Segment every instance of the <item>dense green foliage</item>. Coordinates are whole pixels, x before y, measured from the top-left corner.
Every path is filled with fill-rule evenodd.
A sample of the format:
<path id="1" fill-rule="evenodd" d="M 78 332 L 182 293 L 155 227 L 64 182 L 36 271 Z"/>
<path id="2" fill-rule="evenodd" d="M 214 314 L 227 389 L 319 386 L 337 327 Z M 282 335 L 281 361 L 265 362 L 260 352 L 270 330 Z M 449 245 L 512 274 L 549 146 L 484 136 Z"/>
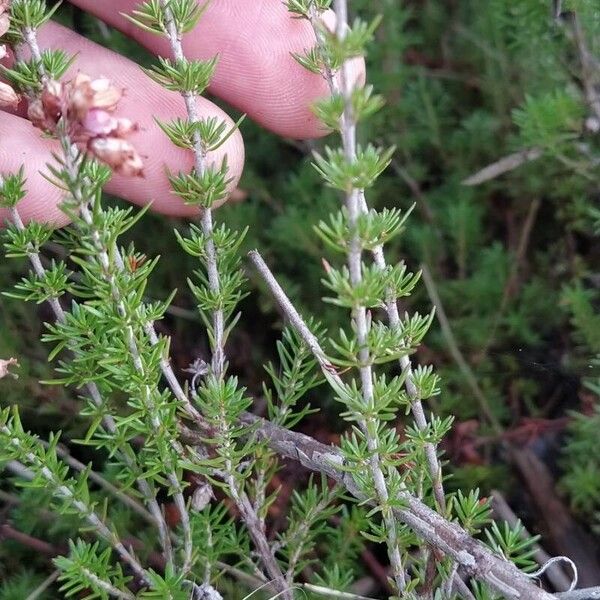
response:
<path id="1" fill-rule="evenodd" d="M 563 2 L 563 16 L 554 17 L 546 0 L 490 0 L 484 7 L 474 0 L 376 3 L 357 0 L 351 6 L 368 21 L 383 13 L 368 60 L 369 81 L 385 99 L 386 108 L 365 120 L 358 137 L 397 150 L 369 196 L 372 206 L 412 213 L 406 222 L 390 212 L 385 229 L 402 229 L 402 236 L 389 236 L 388 258 L 427 268 L 435 287 L 400 278 L 412 295 L 402 300 L 409 314 L 429 315 L 436 292 L 447 316 L 454 340 L 471 370 L 471 377 L 457 363 L 447 334 L 435 319 L 417 354 L 420 364 L 433 364 L 440 381 L 429 394 L 442 434 L 455 418 L 455 432 L 446 444 L 450 490 L 460 490 L 452 502 L 456 518 L 470 531 L 479 533 L 490 517 L 487 507 L 471 489 L 500 487 L 510 495 L 515 479 L 492 445 L 527 419 L 556 421 L 568 414 L 572 419 L 560 438 L 533 433 L 558 465 L 563 492 L 578 519 L 597 524 L 600 507 L 600 452 L 596 439 L 600 418 L 596 404 L 600 390 L 600 282 L 598 278 L 600 219 L 597 191 L 598 136 L 585 79 L 600 83 L 600 70 L 585 74 L 575 37 L 576 25 L 591 54 L 600 61 L 600 12 L 591 0 Z M 277 139 L 246 120 L 240 125 L 249 152 L 241 187 L 247 197 L 218 209 L 218 219 L 225 223 L 223 247 L 258 248 L 303 314 L 315 316 L 330 333 L 349 326 L 344 308 L 356 299 L 344 297 L 344 275 L 335 254 L 336 224 L 328 217 L 338 209 L 339 196 L 320 179 L 344 188 L 329 167 L 336 159 L 324 147 L 333 141 L 301 142 Z M 322 386 L 305 349 L 289 331 L 276 347 L 283 322 L 273 300 L 254 271 L 241 272 L 232 255 L 231 277 L 248 277 L 252 299 L 233 294 L 243 313 L 229 339 L 230 369 L 254 395 L 264 393 L 269 416 L 290 425 L 310 411 L 295 404 L 304 393 L 321 412 L 307 417 L 303 426 L 325 438 L 344 429 L 334 393 Z M 211 303 L 198 286 L 189 288 L 185 279 L 196 270 L 200 287 L 205 278 L 192 249 L 202 233 L 183 222 L 145 214 L 143 232 L 124 225 L 129 216 L 115 211 L 113 218 L 123 218 L 123 240 L 135 242 L 136 255 L 160 256 L 147 289 L 133 289 L 146 308 L 165 313 L 163 329 L 172 335 L 171 349 L 176 369 L 187 369 L 199 354 L 209 360 L 211 340 L 200 336 L 204 322 L 195 310 L 199 302 Z M 59 343 L 74 332 L 45 329 L 41 322 L 53 320 L 47 308 L 4 297 L 0 301 L 0 357 L 19 356 L 19 380 L 0 380 L 1 405 L 18 404 L 24 425 L 46 439 L 50 430 L 62 429 L 65 440 L 92 435 L 73 390 L 37 383 L 56 376 L 40 338 Z M 352 507 L 316 515 L 310 512 L 333 492 L 315 482 L 291 500 L 289 528 L 282 535 L 281 561 L 290 561 L 296 531 L 306 519 L 314 521 L 313 537 L 303 540 L 307 557 L 326 534 L 329 557 L 314 581 L 341 590 L 365 569 L 357 558 L 365 543 L 358 534 L 368 528 L 363 509 Z M 0 487 L 14 526 L 58 546 L 81 525 L 68 509 L 58 521 L 51 515 L 48 482 L 24 490 L 13 507 L 13 481 Z M 1 542 L 0 600 L 24 599 L 48 574 L 47 558 L 15 542 Z M 118 33 L 102 30 L 92 18 L 63 7 L 57 16 L 90 37 L 149 66 L 149 57 Z M 250 544 L 246 533 L 231 526 L 224 512 L 209 517 L 216 537 L 214 560 L 240 564 Z M 125 575 L 93 543 L 77 542 L 59 566 L 68 573 L 92 561 L 115 582 Z M 487 165 L 515 152 L 536 148 L 540 156 L 492 180 L 471 187 L 462 182 Z M 487 533 L 489 543 L 509 556 L 514 549 L 521 567 L 530 569 L 529 551 L 513 532 L 494 525 Z M 121 531 L 145 530 L 138 514 L 114 504 L 107 515 Z M 233 399 L 227 404 L 240 413 L 249 402 L 234 381 L 207 383 Z M 72 446 L 73 453 L 115 482 L 118 474 L 84 446 Z M 5 290 L 22 278 L 23 264 L 6 260 L 0 264 L 0 280 Z M 170 439 L 161 439 L 144 450 L 157 464 L 177 460 L 169 454 Z M 356 364 L 344 335 L 333 340 L 343 369 Z M 476 445 L 469 456 L 462 449 L 461 426 L 475 421 Z M 221 468 L 224 460 L 243 461 L 245 447 L 202 465 Z M 182 195 L 203 186 L 182 176 L 173 182 Z M 178 288 L 175 307 L 150 304 Z M 61 257 L 59 245 L 45 249 L 48 266 Z M 271 456 L 265 448 L 257 469 L 271 470 Z M 194 535 L 201 535 L 205 513 L 198 512 L 193 525 Z M 211 416 L 211 393 L 210 389 L 198 404 Z M 372 157 L 373 170 L 379 173 L 389 157 Z M 67 285 L 59 266 L 53 273 L 58 288 Z M 54 460 L 53 449 L 36 448 L 43 460 Z M 102 493 L 94 488 L 90 504 L 101 503 Z M 371 530 L 369 540 L 381 541 L 384 532 Z M 309 558 L 296 564 L 298 572 L 311 566 Z M 325 159 L 316 160 L 320 173 L 312 164 L 312 149 Z M 323 259 L 333 264 L 324 282 Z M 417 446 L 419 433 L 408 428 L 407 434 Z M 399 374 L 396 366 L 385 366 L 389 378 Z M 157 467 L 155 484 L 164 483 L 164 474 Z M 244 432 L 225 431 L 226 442 Z M 152 76 L 164 80 L 170 65 Z M 347 417 L 353 419 L 352 404 L 346 401 Z M 341 524 L 336 528 L 326 522 L 335 516 Z M 490 598 L 483 589 L 477 598 Z"/>

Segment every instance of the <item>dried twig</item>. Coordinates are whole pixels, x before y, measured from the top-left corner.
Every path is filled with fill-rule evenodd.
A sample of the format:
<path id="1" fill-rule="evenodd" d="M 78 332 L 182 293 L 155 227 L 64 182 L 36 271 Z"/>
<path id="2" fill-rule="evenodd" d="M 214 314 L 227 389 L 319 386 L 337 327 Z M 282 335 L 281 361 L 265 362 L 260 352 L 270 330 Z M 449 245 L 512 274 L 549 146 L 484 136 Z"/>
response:
<path id="1" fill-rule="evenodd" d="M 570 20 L 572 28 L 573 40 L 576 45 L 581 65 L 581 70 L 585 96 L 590 109 L 596 118 L 600 121 L 600 91 L 598 87 L 598 66 L 595 59 L 589 50 L 585 36 L 579 17 L 575 11 L 570 14 Z"/>
<path id="2" fill-rule="evenodd" d="M 571 592 L 563 592 L 555 594 L 554 597 L 559 600 L 600 600 L 600 587 L 591 587 L 593 588 L 588 588 L 570 591 Z"/>
<path id="3" fill-rule="evenodd" d="M 487 166 L 462 181 L 462 184 L 468 186 L 476 186 L 493 179 L 505 173 L 513 170 L 527 163 L 535 160 L 541 157 L 543 153 L 542 149 L 538 147 L 533 147 L 510 154 Z"/>

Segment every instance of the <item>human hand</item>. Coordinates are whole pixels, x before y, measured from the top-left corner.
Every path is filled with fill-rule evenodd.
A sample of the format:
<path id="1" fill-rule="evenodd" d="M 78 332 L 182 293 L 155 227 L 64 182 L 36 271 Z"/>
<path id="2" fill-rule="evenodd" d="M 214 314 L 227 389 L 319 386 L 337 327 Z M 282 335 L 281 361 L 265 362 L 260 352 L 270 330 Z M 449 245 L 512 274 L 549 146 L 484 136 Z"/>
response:
<path id="1" fill-rule="evenodd" d="M 218 54 L 219 60 L 210 91 L 273 132 L 291 138 L 313 138 L 327 133 L 309 109 L 313 102 L 329 93 L 325 80 L 296 63 L 290 53 L 300 52 L 315 45 L 314 35 L 309 22 L 291 18 L 282 0 L 212 0 L 197 27 L 184 40 L 184 48 L 189 59 L 206 59 Z M 154 117 L 166 121 L 186 114 L 179 94 L 167 91 L 149 79 L 134 62 L 100 46 L 56 23 L 48 23 L 37 34 L 42 48 L 60 48 L 78 57 L 65 79 L 81 71 L 93 77 L 106 76 L 117 86 L 125 89 L 125 95 L 119 103 L 116 116 L 128 117 L 138 123 L 140 129 L 129 138 L 144 158 L 144 178 L 132 178 L 115 174 L 105 189 L 109 192 L 141 206 L 151 201 L 153 209 L 166 214 L 184 216 L 196 213 L 198 207 L 186 206 L 171 193 L 166 171 L 190 171 L 193 164 L 193 157 L 184 150 L 173 146 L 155 122 Z M 54 142 L 45 138 L 26 119 L 26 107 L 20 107 L 16 114 L 0 111 L 0 172 L 15 172 L 24 164 L 27 180 L 28 194 L 18 207 L 24 221 L 34 219 L 62 225 L 68 220 L 59 207 L 63 194 L 42 176 L 51 157 Z M 143 31 L 131 24 L 121 13 L 129 13 L 138 5 L 138 0 L 70 0 L 76 5 L 122 31 L 157 55 L 170 56 L 167 40 Z M 241 135 L 237 130 L 209 159 L 219 164 L 227 154 L 232 189 L 237 184 L 243 168 L 244 147 Z M 232 124 L 231 119 L 212 102 L 199 97 L 199 111 L 202 116 L 215 116 Z M 361 82 L 365 71 L 362 61 L 355 61 L 352 69 Z M 7 216 L 0 211 L 0 223 Z"/>

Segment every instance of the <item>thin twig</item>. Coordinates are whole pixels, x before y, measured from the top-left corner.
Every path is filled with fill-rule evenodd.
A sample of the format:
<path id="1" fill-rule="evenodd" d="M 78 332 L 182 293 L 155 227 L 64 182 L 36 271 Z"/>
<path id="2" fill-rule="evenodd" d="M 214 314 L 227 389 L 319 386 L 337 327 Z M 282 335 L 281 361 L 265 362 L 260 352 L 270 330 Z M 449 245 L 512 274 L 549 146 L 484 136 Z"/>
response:
<path id="1" fill-rule="evenodd" d="M 411 401 L 411 409 L 418 428 L 423 431 L 428 429 L 427 419 L 413 379 L 411 359 L 407 356 L 400 358 L 400 365 L 406 376 L 406 384 L 407 392 Z M 425 443 L 425 453 L 436 502 L 443 515 L 445 511 L 445 494 L 443 488 L 442 473 L 435 446 L 430 443 Z M 400 319 L 396 299 L 393 295 L 388 293 L 386 301 L 386 310 L 390 326 L 394 328 L 400 326 Z M 418 186 L 406 173 L 400 165 L 394 164 L 395 169 L 405 180 L 420 200 L 428 215 L 431 216 L 429 208 Z M 340 89 L 333 74 L 327 65 L 325 65 L 325 77 L 332 95 L 339 94 Z M 379 246 L 373 250 L 374 261 L 379 270 L 386 270 L 386 263 L 383 248 Z M 323 45 L 322 27 L 319 23 L 317 15 L 313 8 L 310 20 L 319 44 Z M 369 212 L 364 191 L 360 191 L 359 207 L 362 213 Z"/>
<path id="2" fill-rule="evenodd" d="M 571 592 L 563 592 L 555 594 L 553 598 L 560 600 L 600 600 L 600 587 L 591 587 L 593 588 L 588 588 L 570 591 Z"/>
<path id="3" fill-rule="evenodd" d="M 306 518 L 296 524 L 296 528 L 290 531 L 289 528 L 286 534 L 287 538 L 294 541 L 296 548 L 291 554 L 288 563 L 288 568 L 286 574 L 286 579 L 290 587 L 293 583 L 294 573 L 296 566 L 302 555 L 303 544 L 301 540 L 305 539 L 309 534 L 314 521 L 310 518 Z M 311 510 L 312 517 L 318 516 L 321 511 L 325 510 L 331 501 L 331 495 L 325 495 Z"/>
<path id="4" fill-rule="evenodd" d="M 172 562 L 172 547 L 168 527 L 163 512 L 149 483 L 142 477 L 136 477 L 136 484 L 154 518 L 159 534 L 159 540 L 168 562 Z M 24 28 L 23 33 L 25 43 L 37 65 L 42 82 L 47 81 L 48 77 L 45 71 L 36 31 L 30 28 Z M 141 470 L 134 451 L 129 444 L 124 444 L 119 455 L 127 466 L 137 475 Z M 98 386 L 93 382 L 89 382 L 85 385 L 96 407 L 104 406 L 104 402 Z M 66 320 L 66 315 L 58 299 L 52 297 L 50 304 L 57 322 L 65 324 Z M 45 277 L 45 271 L 37 253 L 32 252 L 27 255 L 37 276 L 41 278 Z M 117 429 L 116 423 L 112 415 L 104 413 L 102 420 L 103 424 L 111 434 L 117 434 Z M 23 230 L 24 225 L 16 208 L 12 208 L 11 216 L 18 229 Z M 15 55 L 19 61 L 23 61 L 23 44 L 18 44 L 15 50 Z"/>
<path id="5" fill-rule="evenodd" d="M 30 464 L 35 465 L 39 472 L 50 485 L 55 487 L 54 493 L 72 505 L 97 533 L 102 538 L 115 550 L 123 562 L 127 563 L 138 577 L 145 585 L 149 585 L 150 582 L 146 572 L 135 556 L 125 547 L 117 535 L 92 508 L 77 498 L 72 490 L 67 486 L 56 480 L 54 473 L 46 466 L 42 462 L 33 452 L 23 449 L 25 458 Z M 20 440 L 13 436 L 11 430 L 3 425 L 2 432 L 10 438 L 10 444 L 22 450 Z M 33 474 L 26 465 L 19 464 L 23 468 L 19 470 L 19 476 L 31 479 Z"/>
<path id="6" fill-rule="evenodd" d="M 114 302 L 121 317 L 125 318 L 127 313 L 121 292 L 111 271 L 111 265 L 108 250 L 103 246 L 100 233 L 95 227 L 92 215 L 84 198 L 76 198 L 80 205 L 80 215 L 90 230 L 95 244 L 106 281 L 109 283 Z M 192 535 L 187 506 L 183 494 L 183 489 L 173 465 L 166 468 L 169 483 L 174 491 L 173 498 L 180 515 L 184 541 L 184 562 L 182 568 L 183 573 L 187 574 L 192 566 Z M 133 327 L 129 324 L 124 331 L 127 343 L 134 367 L 145 382 L 149 380 L 144 362 L 142 360 Z M 157 431 L 162 428 L 162 424 L 157 413 L 152 397 L 152 388 L 148 385 L 144 385 L 145 406 L 152 425 Z M 65 152 L 65 168 L 69 171 L 74 183 L 76 182 L 75 164 L 68 157 L 71 153 Z M 173 438 L 171 445 L 180 456 L 184 455 L 184 450 L 177 440 Z"/>
<path id="7" fill-rule="evenodd" d="M 216 296 L 220 295 L 221 285 L 213 234 L 212 210 L 206 207 L 201 214 L 201 226 L 206 239 L 205 244 L 207 272 L 210 290 Z M 213 347 L 212 370 L 217 378 L 222 378 L 225 368 L 225 354 L 224 350 L 225 336 L 224 314 L 222 308 L 216 308 L 212 314 L 214 342 Z M 175 59 L 180 62 L 185 59 L 182 43 L 182 36 L 177 27 L 167 0 L 160 0 L 165 16 L 165 24 L 171 50 Z M 198 130 L 194 130 L 193 137 L 194 146 L 193 150 L 196 172 L 200 177 L 205 173 L 207 153 Z M 189 90 L 181 94 L 185 104 L 188 118 L 191 123 L 196 123 L 200 122 L 197 105 L 198 96 Z"/>
<path id="8" fill-rule="evenodd" d="M 56 570 L 48 576 L 42 583 L 25 598 L 25 600 L 36 600 L 57 580 L 61 573 L 59 570 Z"/>
<path id="9" fill-rule="evenodd" d="M 570 17 L 572 28 L 574 41 L 578 52 L 581 65 L 582 77 L 586 99 L 590 109 L 598 120 L 600 120 L 600 93 L 598 89 L 598 66 L 593 56 L 589 50 L 578 14 L 573 10 Z"/>
<path id="10" fill-rule="evenodd" d="M 527 163 L 535 160 L 541 157 L 543 153 L 542 149 L 537 147 L 533 147 L 510 154 L 487 166 L 462 181 L 462 184 L 468 186 L 476 186 L 493 179 L 505 173 L 513 170 Z"/>
<path id="11" fill-rule="evenodd" d="M 121 600 L 135 600 L 136 596 L 127 590 L 122 590 L 117 588 L 88 569 L 82 567 L 81 572 L 83 576 L 110 595 Z"/>
<path id="12" fill-rule="evenodd" d="M 150 523 L 155 525 L 155 520 L 152 514 L 146 508 L 125 492 L 113 484 L 97 472 L 91 469 L 87 471 L 89 479 L 93 481 L 101 487 Z M 71 455 L 68 450 L 57 444 L 56 449 L 57 455 L 61 457 L 63 461 L 76 471 L 81 472 L 86 470 L 87 466 Z M 39 440 L 45 447 L 49 446 L 47 442 Z"/>
<path id="13" fill-rule="evenodd" d="M 348 592 L 343 592 L 322 586 L 306 583 L 302 584 L 302 588 L 315 594 L 321 595 L 332 599 L 336 598 L 342 600 L 375 600 L 375 599 L 360 595 Z"/>
<path id="14" fill-rule="evenodd" d="M 9 539 L 14 541 L 34 551 L 36 555 L 44 555 L 50 557 L 54 557 L 60 552 L 56 547 L 49 543 L 24 532 L 17 530 L 7 523 L 5 523 L 0 526 L 0 540 Z"/>
<path id="15" fill-rule="evenodd" d="M 265 532 L 265 523 L 243 490 L 237 483 L 232 465 L 228 461 L 226 478 L 232 498 L 236 504 L 247 527 L 267 573 L 273 580 L 283 597 L 290 600 L 293 596 L 269 545 Z M 221 285 L 217 254 L 214 239 L 212 212 L 207 206 L 201 214 L 201 225 L 205 238 L 206 266 L 210 291 L 217 298 L 221 292 Z M 225 316 L 222 308 L 216 308 L 212 313 L 212 373 L 218 380 L 225 376 Z M 160 0 L 165 16 L 165 28 L 173 57 L 178 61 L 185 60 L 182 42 L 182 35 L 175 22 L 169 3 L 165 0 Z M 207 151 L 198 131 L 194 129 L 193 138 L 193 150 L 195 170 L 200 177 L 206 170 Z M 197 123 L 201 121 L 197 106 L 198 96 L 194 92 L 186 91 L 181 93 L 185 104 L 188 118 L 191 123 Z"/>

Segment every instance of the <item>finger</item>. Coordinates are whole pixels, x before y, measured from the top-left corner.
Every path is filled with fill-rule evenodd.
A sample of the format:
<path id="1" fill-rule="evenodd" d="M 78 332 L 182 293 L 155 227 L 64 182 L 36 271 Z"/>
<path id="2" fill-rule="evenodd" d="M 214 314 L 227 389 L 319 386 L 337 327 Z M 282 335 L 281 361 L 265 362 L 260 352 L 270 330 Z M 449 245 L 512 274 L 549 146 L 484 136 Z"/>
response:
<path id="1" fill-rule="evenodd" d="M 24 221 L 36 220 L 51 223 L 57 226 L 65 225 L 68 221 L 58 206 L 64 194 L 56 187 L 51 184 L 41 175 L 42 171 L 47 172 L 46 165 L 50 158 L 50 151 L 59 149 L 55 143 L 42 138 L 39 131 L 34 129 L 29 121 L 14 115 L 0 112 L 0 172 L 4 174 L 15 173 L 23 166 L 25 171 L 26 183 L 26 196 L 18 206 L 19 213 Z M 0 208 L 0 223 L 4 223 L 9 217 L 8 211 Z"/>
<path id="2" fill-rule="evenodd" d="M 68 29 L 50 22 L 39 33 L 39 46 L 58 48 L 77 55 L 77 59 L 66 79 L 79 70 L 91 76 L 108 76 L 116 86 L 125 89 L 125 93 L 115 113 L 116 117 L 128 117 L 139 124 L 139 131 L 131 135 L 130 140 L 144 159 L 144 178 L 125 177 L 115 174 L 105 189 L 111 193 L 140 205 L 152 202 L 152 209 L 169 215 L 182 216 L 197 214 L 198 208 L 186 205 L 172 194 L 166 171 L 175 172 L 191 170 L 193 165 L 192 153 L 174 146 L 156 124 L 155 118 L 166 121 L 178 116 L 185 117 L 185 108 L 179 95 L 165 90 L 147 78 L 134 62 L 89 41 Z M 220 166 L 223 157 L 227 155 L 229 174 L 232 179 L 229 188 L 233 189 L 239 179 L 243 167 L 244 151 L 241 135 L 236 131 L 221 148 L 210 155 L 209 163 Z M 233 125 L 231 120 L 221 109 L 201 97 L 198 101 L 199 112 L 202 116 L 219 118 Z M 36 202 L 44 202 L 43 195 Z M 36 205 L 31 210 L 38 210 Z"/>
<path id="3" fill-rule="evenodd" d="M 282 0 L 212 0 L 194 31 L 184 38 L 185 51 L 190 58 L 210 58 L 218 54 L 219 60 L 211 87 L 211 91 L 268 128 L 282 135 L 297 138 L 319 137 L 326 132 L 309 108 L 318 99 L 329 95 L 327 84 L 321 76 L 308 71 L 295 61 L 291 53 L 301 53 L 315 44 L 315 36 L 307 20 L 293 19 Z M 131 36 L 152 51 L 165 56 L 171 55 L 168 43 L 160 37 L 140 30 L 119 13 L 130 13 L 139 4 L 138 0 L 113 0 L 109 2 L 94 0 L 71 0 L 71 2 L 92 13 Z M 356 81 L 364 83 L 364 61 L 356 58 L 351 65 Z"/>

